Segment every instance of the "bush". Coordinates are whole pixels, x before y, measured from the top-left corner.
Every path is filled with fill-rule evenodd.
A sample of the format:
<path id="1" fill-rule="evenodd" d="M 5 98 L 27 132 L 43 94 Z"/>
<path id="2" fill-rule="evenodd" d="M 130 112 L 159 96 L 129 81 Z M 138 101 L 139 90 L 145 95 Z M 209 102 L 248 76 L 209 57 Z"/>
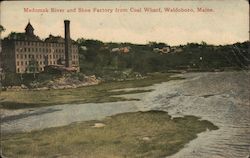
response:
<path id="1" fill-rule="evenodd" d="M 5 85 L 5 87 L 8 86 L 20 86 L 22 83 L 22 79 L 21 75 L 14 73 L 7 73 L 6 72 L 5 77 L 2 83 L 4 87 Z"/>

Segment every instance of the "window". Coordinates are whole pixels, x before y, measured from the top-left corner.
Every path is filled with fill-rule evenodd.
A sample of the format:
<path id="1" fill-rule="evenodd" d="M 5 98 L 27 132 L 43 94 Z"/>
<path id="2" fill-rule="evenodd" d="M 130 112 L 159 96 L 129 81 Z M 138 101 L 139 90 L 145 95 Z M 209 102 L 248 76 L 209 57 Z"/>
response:
<path id="1" fill-rule="evenodd" d="M 17 61 L 17 66 L 19 66 L 19 61 Z"/>
<path id="2" fill-rule="evenodd" d="M 19 58 L 19 54 L 16 54 L 16 58 L 18 59 Z"/>
<path id="3" fill-rule="evenodd" d="M 23 54 L 20 54 L 20 58 L 23 59 Z"/>
<path id="4" fill-rule="evenodd" d="M 29 55 L 29 59 L 34 59 L 34 55 Z"/>
<path id="5" fill-rule="evenodd" d="M 28 48 L 28 52 L 30 52 L 30 48 Z"/>
<path id="6" fill-rule="evenodd" d="M 21 69 L 17 68 L 17 72 L 20 72 L 20 70 Z"/>
<path id="7" fill-rule="evenodd" d="M 26 53 L 24 56 L 25 60 L 27 57 Z"/>

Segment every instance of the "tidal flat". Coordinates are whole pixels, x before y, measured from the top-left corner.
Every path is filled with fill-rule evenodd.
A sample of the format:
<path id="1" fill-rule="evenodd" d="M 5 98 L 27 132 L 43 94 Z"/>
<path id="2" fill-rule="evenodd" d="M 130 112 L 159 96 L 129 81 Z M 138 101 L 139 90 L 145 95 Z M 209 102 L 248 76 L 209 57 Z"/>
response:
<path id="1" fill-rule="evenodd" d="M 110 82 L 106 82 L 96 85 L 78 88 L 73 89 L 53 90 L 43 90 L 39 91 L 35 90 L 11 91 L 4 91 L 0 92 L 0 109 L 15 109 L 32 108 L 46 106 L 66 104 L 71 104 L 94 103 L 115 102 L 118 101 L 127 101 L 132 99 L 128 99 L 121 97 L 113 97 L 116 95 L 128 94 L 148 92 L 149 90 L 116 91 L 113 90 L 128 88 L 143 87 L 150 86 L 156 83 L 166 82 L 167 81 L 181 79 L 183 78 L 178 77 L 169 77 L 174 74 L 166 73 L 155 73 L 147 75 L 147 78 L 136 80 L 120 81 Z"/>
<path id="2" fill-rule="evenodd" d="M 191 140 L 196 138 L 197 134 L 207 130 L 215 130 L 219 128 L 207 121 L 201 120 L 197 117 L 191 116 L 187 116 L 180 118 L 171 118 L 167 112 L 151 110 L 153 111 L 137 112 L 129 112 L 107 117 L 102 120 L 85 121 L 80 123 L 74 123 L 70 125 L 61 127 L 49 128 L 42 130 L 16 134 L 4 134 L 2 141 L 2 147 L 4 156 L 11 157 L 29 158 L 34 157 L 62 157 L 107 158 L 122 158 L 126 157 L 133 158 L 143 157 L 148 158 L 152 157 L 157 158 L 164 157 L 175 153 Z"/>

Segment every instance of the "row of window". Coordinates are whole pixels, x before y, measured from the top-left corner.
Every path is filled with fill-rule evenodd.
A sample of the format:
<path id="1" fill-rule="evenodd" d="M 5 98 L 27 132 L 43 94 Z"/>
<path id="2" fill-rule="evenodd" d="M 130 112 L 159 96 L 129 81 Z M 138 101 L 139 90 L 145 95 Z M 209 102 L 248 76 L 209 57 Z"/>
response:
<path id="1" fill-rule="evenodd" d="M 32 63 L 30 62 L 32 61 L 19 61 L 21 62 L 17 61 L 16 64 L 18 67 L 20 65 L 21 66 L 25 65 L 26 66 Z M 39 63 L 41 65 L 45 65 L 46 64 L 45 61 L 39 61 L 38 63 L 37 61 L 37 65 Z M 52 61 L 50 61 L 50 64 L 52 64 Z M 55 65 L 55 60 L 54 63 Z"/>
<path id="2" fill-rule="evenodd" d="M 23 47 L 25 48 L 16 48 L 16 51 L 19 52 L 45 52 L 49 53 L 51 52 L 60 53 L 64 53 L 64 49 L 60 49 L 46 48 L 29 48 Z M 77 49 L 72 49 L 72 53 L 77 53 Z"/>
<path id="3" fill-rule="evenodd" d="M 23 46 L 51 46 L 60 47 L 64 47 L 64 43 L 53 43 L 39 42 L 24 41 L 16 41 L 15 43 L 18 47 L 18 45 Z M 77 46 L 76 45 L 72 45 L 72 47 L 76 48 Z"/>
<path id="4" fill-rule="evenodd" d="M 31 69 L 33 70 L 29 70 L 28 68 L 23 69 L 19 67 L 17 67 L 17 71 L 18 73 L 23 72 L 32 72 L 35 70 Z M 45 69 L 43 67 L 39 67 L 39 69 L 38 67 L 36 71 L 42 71 Z M 57 61 L 52 61 L 54 62 L 50 61 L 49 64 L 50 65 L 54 64 L 55 66 L 56 62 Z M 44 64 L 45 66 L 45 62 L 40 61 L 40 65 Z M 76 61 L 72 61 L 72 64 L 77 64 L 77 62 Z M 28 63 L 26 60 L 25 65 L 28 65 Z M 21 65 L 24 64 L 21 60 Z"/>
<path id="5" fill-rule="evenodd" d="M 57 54 L 49 55 L 45 55 L 39 54 L 41 55 L 37 54 L 36 55 L 30 54 L 16 54 L 16 59 L 36 59 L 34 58 L 39 59 L 46 59 L 46 58 L 51 59 L 66 58 L 64 57 L 66 56 Z M 72 55 L 73 60 L 74 59 L 77 59 L 78 57 L 78 55 Z"/>
<path id="6" fill-rule="evenodd" d="M 24 66 L 25 65 L 26 66 L 32 63 L 30 62 L 32 61 L 17 61 L 16 64 L 18 66 Z M 37 64 L 42 65 L 46 65 L 46 61 L 41 61 L 37 62 Z M 55 61 L 48 61 L 49 66 L 50 65 L 54 64 L 54 65 L 58 63 Z M 77 64 L 77 61 L 72 61 L 72 64 Z"/>
<path id="7" fill-rule="evenodd" d="M 23 72 L 33 72 L 35 70 L 31 69 L 26 68 L 26 69 L 17 68 L 17 71 L 18 73 Z M 41 67 L 39 68 L 37 68 L 36 71 L 41 71 L 45 70 Z"/>

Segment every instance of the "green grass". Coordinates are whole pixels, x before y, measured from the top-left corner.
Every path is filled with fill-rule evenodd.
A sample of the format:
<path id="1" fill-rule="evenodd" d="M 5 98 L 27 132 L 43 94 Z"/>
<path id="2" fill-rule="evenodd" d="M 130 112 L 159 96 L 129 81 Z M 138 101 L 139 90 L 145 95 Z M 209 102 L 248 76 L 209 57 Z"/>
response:
<path id="1" fill-rule="evenodd" d="M 181 79 L 179 78 L 170 77 L 169 78 L 170 74 L 160 73 L 156 73 L 148 76 L 147 78 L 139 80 L 124 81 L 116 82 L 112 82 L 102 83 L 98 85 L 84 87 L 73 89 L 55 90 L 33 91 L 35 90 L 21 91 L 2 91 L 0 97 L 0 108 L 11 109 L 16 109 L 36 107 L 54 105 L 64 104 L 81 103 L 88 103 L 93 102 L 91 103 L 113 102 L 118 101 L 131 100 L 132 99 L 127 99 L 120 97 L 114 97 L 114 95 L 136 93 L 140 93 L 149 91 L 142 90 L 124 91 L 111 91 L 117 89 L 140 87 L 149 86 L 153 84 L 167 81 L 175 79 Z"/>
<path id="2" fill-rule="evenodd" d="M 193 116 L 186 116 L 183 118 L 176 118 L 172 119 L 166 112 L 160 111 L 150 111 L 146 112 L 138 112 L 118 114 L 110 117 L 106 117 L 103 121 L 87 121 L 85 122 L 72 124 L 68 126 L 44 129 L 44 130 L 27 133 L 11 134 L 3 135 L 2 140 L 2 144 L 3 154 L 8 157 L 32 158 L 35 157 L 62 157 L 97 158 L 149 158 L 158 158 L 170 155 L 175 153 L 191 140 L 197 137 L 197 134 L 206 130 L 206 129 L 213 130 L 219 129 L 208 121 L 202 121 L 198 118 Z M 106 125 L 103 127 L 95 128 L 92 126 L 96 123 L 102 123 Z"/>

